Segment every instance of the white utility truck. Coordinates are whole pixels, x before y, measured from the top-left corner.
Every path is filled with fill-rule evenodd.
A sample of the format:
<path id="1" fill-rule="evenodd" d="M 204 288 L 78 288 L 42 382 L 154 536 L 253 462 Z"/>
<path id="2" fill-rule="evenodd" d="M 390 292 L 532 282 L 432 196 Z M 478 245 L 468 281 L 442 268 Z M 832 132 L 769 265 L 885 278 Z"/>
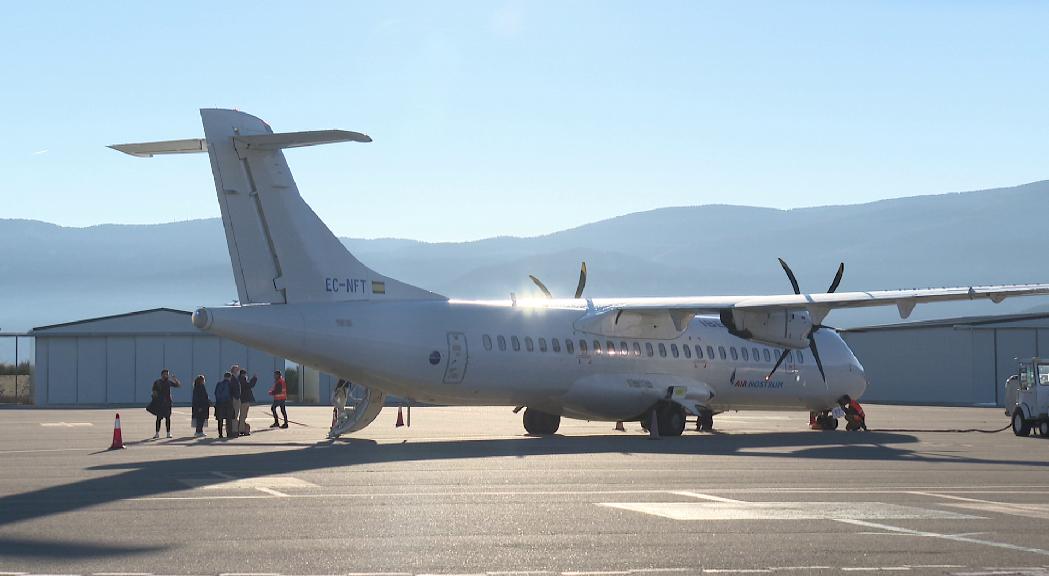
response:
<path id="1" fill-rule="evenodd" d="M 1012 418 L 1012 429 L 1017 436 L 1028 436 L 1033 428 L 1043 437 L 1049 438 L 1049 359 L 1035 357 L 1019 361 L 1018 373 L 1007 379 L 1005 386 L 1005 402 L 1006 414 Z"/>

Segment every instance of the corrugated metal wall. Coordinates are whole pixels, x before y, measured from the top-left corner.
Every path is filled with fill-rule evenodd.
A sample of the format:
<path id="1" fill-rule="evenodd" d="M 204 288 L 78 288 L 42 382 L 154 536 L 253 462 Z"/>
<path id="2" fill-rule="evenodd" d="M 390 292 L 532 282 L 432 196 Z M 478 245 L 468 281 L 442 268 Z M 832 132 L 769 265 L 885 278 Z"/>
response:
<path id="1" fill-rule="evenodd" d="M 284 370 L 284 360 L 256 350 L 249 350 L 242 344 L 211 336 L 51 336 L 37 335 L 36 340 L 35 404 L 40 406 L 55 405 L 145 404 L 149 401 L 153 381 L 157 379 L 162 369 L 167 368 L 182 381 L 182 388 L 173 389 L 173 399 L 181 404 L 190 402 L 193 377 L 203 373 L 207 379 L 209 391 L 231 365 L 237 363 L 259 377 L 261 392 L 255 395 L 263 402 L 274 370 Z"/>

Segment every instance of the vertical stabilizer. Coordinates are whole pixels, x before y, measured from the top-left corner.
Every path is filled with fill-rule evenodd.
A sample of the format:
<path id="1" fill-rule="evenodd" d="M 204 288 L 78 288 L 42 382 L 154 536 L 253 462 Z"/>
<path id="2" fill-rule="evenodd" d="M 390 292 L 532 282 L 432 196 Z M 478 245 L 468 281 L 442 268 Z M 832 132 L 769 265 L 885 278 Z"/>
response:
<path id="1" fill-rule="evenodd" d="M 383 276 L 365 266 L 353 256 L 305 202 L 300 195 L 282 152 L 285 148 L 346 141 L 371 142 L 365 134 L 335 130 L 275 134 L 264 121 L 236 110 L 202 109 L 201 114 L 206 138 L 121 145 L 112 148 L 137 156 L 208 151 L 239 297 L 241 303 L 281 303 L 384 299 L 445 299 L 439 295 Z"/>

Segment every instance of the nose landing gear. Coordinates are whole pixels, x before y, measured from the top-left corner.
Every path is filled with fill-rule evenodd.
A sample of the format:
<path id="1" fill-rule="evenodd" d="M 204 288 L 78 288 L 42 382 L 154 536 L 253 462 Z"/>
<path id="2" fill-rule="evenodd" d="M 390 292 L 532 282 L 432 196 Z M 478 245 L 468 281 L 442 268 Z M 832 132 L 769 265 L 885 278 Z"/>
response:
<path id="1" fill-rule="evenodd" d="M 813 429 L 828 431 L 837 430 L 839 422 L 829 411 L 824 411 L 812 418 L 811 415 L 815 413 L 810 413 L 810 427 Z"/>

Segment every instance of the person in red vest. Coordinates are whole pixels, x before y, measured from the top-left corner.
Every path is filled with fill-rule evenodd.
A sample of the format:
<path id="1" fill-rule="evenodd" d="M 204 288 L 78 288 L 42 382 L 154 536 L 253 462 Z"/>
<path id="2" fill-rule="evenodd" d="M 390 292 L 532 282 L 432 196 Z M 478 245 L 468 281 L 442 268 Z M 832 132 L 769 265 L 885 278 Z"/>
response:
<path id="1" fill-rule="evenodd" d="M 288 429 L 288 418 L 286 410 L 287 390 L 287 384 L 280 371 L 274 371 L 274 385 L 270 388 L 269 393 L 273 398 L 273 402 L 271 405 L 271 412 L 275 421 L 269 428 L 278 428 Z M 279 423 L 276 410 L 279 405 L 284 420 L 283 426 Z"/>
<path id="2" fill-rule="evenodd" d="M 844 395 L 837 401 L 845 412 L 846 426 L 846 430 L 851 431 L 861 430 L 868 431 L 865 421 L 865 414 L 862 407 L 859 402 L 853 399 L 848 395 Z"/>

